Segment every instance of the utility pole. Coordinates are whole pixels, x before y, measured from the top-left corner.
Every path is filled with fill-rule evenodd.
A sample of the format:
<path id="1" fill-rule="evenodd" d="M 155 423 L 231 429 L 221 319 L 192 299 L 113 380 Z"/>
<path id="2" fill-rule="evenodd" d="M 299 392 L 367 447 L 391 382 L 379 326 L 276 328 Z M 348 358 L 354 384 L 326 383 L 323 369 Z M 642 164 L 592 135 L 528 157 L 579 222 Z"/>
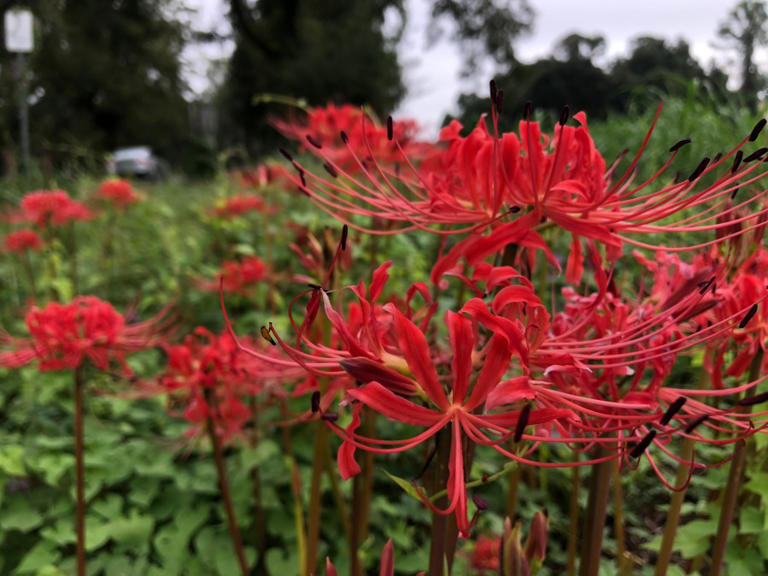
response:
<path id="1" fill-rule="evenodd" d="M 14 69 L 17 84 L 19 129 L 20 163 L 22 174 L 28 174 L 30 160 L 29 143 L 28 85 L 27 80 L 27 54 L 31 53 L 34 47 L 33 28 L 33 16 L 30 10 L 13 8 L 6 11 L 4 25 L 6 50 L 17 53 Z"/>

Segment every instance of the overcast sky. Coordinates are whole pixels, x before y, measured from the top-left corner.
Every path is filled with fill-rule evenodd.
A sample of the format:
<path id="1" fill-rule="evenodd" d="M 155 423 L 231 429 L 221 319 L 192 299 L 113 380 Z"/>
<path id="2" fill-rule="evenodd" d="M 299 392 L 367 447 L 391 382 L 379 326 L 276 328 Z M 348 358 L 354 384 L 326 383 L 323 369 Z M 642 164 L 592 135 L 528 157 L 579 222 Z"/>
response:
<path id="1" fill-rule="evenodd" d="M 646 0 L 639 2 L 596 0 L 529 0 L 535 12 L 533 32 L 517 40 L 515 45 L 519 59 L 526 62 L 548 55 L 557 40 L 574 31 L 587 35 L 603 35 L 607 41 L 606 61 L 627 53 L 631 39 L 641 35 L 654 35 L 674 40 L 681 38 L 687 40 L 696 59 L 706 68 L 714 58 L 722 65 L 729 66 L 728 56 L 713 46 L 717 41 L 716 30 L 737 0 Z M 485 92 L 488 80 L 488 71 L 481 71 L 469 80 L 460 78 L 461 59 L 460 50 L 446 39 L 431 48 L 427 47 L 425 31 L 431 3 L 427 0 L 406 0 L 409 20 L 400 51 L 408 94 L 396 114 L 416 118 L 429 135 L 434 135 L 444 115 L 452 110 L 459 93 L 468 91 Z M 188 4 L 197 8 L 196 24 L 201 27 L 226 26 L 225 11 L 226 0 L 187 0 Z M 205 84 L 205 59 L 223 55 L 227 48 L 210 47 L 204 53 L 187 56 L 192 68 L 191 83 L 198 92 Z M 758 64 L 767 64 L 766 51 L 762 49 L 757 55 Z"/>

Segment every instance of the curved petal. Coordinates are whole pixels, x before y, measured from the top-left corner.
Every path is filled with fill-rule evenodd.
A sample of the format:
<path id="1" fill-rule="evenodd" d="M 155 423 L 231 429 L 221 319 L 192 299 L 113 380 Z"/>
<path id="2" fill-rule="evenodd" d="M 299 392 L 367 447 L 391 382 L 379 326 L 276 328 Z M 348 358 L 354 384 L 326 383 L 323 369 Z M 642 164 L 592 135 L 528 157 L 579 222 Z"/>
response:
<path id="1" fill-rule="evenodd" d="M 474 333 L 471 319 L 457 313 L 449 311 L 446 315 L 446 322 L 449 332 L 449 336 L 454 354 L 452 361 L 453 383 L 453 403 L 463 404 L 469 385 L 469 380 L 472 369 L 472 353 L 474 349 Z"/>
<path id="2" fill-rule="evenodd" d="M 375 381 L 359 388 L 350 390 L 346 393 L 354 399 L 366 405 L 390 419 L 417 426 L 429 426 L 436 423 L 441 418 L 442 414 L 411 402 L 391 392 L 379 383 Z"/>

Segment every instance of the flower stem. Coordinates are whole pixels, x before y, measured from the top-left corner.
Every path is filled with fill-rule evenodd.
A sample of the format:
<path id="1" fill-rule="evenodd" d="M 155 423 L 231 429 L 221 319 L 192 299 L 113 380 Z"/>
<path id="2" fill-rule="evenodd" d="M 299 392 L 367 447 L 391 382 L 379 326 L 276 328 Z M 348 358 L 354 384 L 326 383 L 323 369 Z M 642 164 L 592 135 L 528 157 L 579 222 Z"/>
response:
<path id="1" fill-rule="evenodd" d="M 319 541 L 321 506 L 321 485 L 322 475 L 325 469 L 325 454 L 328 442 L 328 429 L 324 422 L 317 420 L 316 427 L 311 480 L 307 530 L 306 569 L 312 573 L 316 570 Z"/>
<path id="2" fill-rule="evenodd" d="M 730 463 L 730 467 L 728 479 L 720 508 L 721 513 L 711 555 L 712 559 L 712 565 L 711 576 L 720 576 L 730 528 L 737 505 L 739 489 L 745 466 L 746 454 L 746 443 L 740 439 L 735 445 L 733 458 Z M 759 349 L 751 363 L 747 381 L 752 382 L 759 379 L 763 356 L 762 349 Z M 752 386 L 745 394 L 745 398 L 750 398 L 755 395 L 756 387 Z"/>
<path id="3" fill-rule="evenodd" d="M 214 462 L 216 467 L 221 495 L 224 504 L 228 522 L 228 526 L 235 550 L 240 568 L 243 576 L 249 576 L 249 570 L 242 543 L 241 534 L 236 519 L 230 492 L 229 482 L 220 439 L 215 429 L 213 419 L 209 416 L 207 420 L 207 425 L 209 437 L 213 448 Z"/>
<path id="4" fill-rule="evenodd" d="M 570 524 L 568 544 L 567 576 L 575 576 L 576 570 L 576 555 L 579 531 L 578 527 L 579 517 L 579 496 L 581 484 L 580 481 L 580 469 L 577 465 L 572 468 L 572 482 L 570 500 Z M 576 452 L 573 457 L 578 460 L 579 456 Z"/>
<path id="5" fill-rule="evenodd" d="M 446 543 L 447 515 L 433 513 L 430 540 L 429 576 L 442 576 L 444 572 Z M 432 471 L 432 492 L 445 485 L 448 478 L 451 441 L 451 425 L 443 428 L 436 436 L 437 452 Z M 435 504 L 440 507 L 445 507 L 445 497 L 443 497 Z"/>
<path id="6" fill-rule="evenodd" d="M 74 370 L 74 399 L 75 403 L 74 412 L 75 471 L 76 481 L 76 528 L 77 540 L 76 547 L 77 569 L 77 576 L 85 576 L 86 572 L 85 525 L 84 467 L 83 416 L 83 390 L 84 386 L 83 375 L 83 368 L 82 364 Z"/>
<path id="7" fill-rule="evenodd" d="M 614 527 L 616 535 L 617 545 L 617 555 L 619 571 L 619 576 L 626 576 L 631 574 L 632 570 L 632 563 L 626 552 L 626 541 L 624 529 L 623 504 L 623 498 L 620 473 L 618 460 L 611 462 L 612 468 L 613 503 L 614 507 Z"/>
<path id="8" fill-rule="evenodd" d="M 671 558 L 676 532 L 680 519 L 681 509 L 685 496 L 685 490 L 681 490 L 673 493 L 667 515 L 661 546 L 656 564 L 655 576 L 663 576 L 667 573 L 667 569 Z M 686 438 L 683 445 L 681 457 L 682 460 L 690 460 L 693 448 L 693 440 L 690 438 Z M 678 469 L 676 477 L 676 486 L 682 486 L 688 476 L 688 470 L 685 464 L 681 463 Z"/>
<path id="9" fill-rule="evenodd" d="M 597 576 L 602 552 L 602 542 L 609 496 L 610 477 L 613 464 L 610 460 L 592 465 L 591 471 L 590 487 L 584 533 L 584 540 L 582 546 L 579 576 Z M 599 449 L 598 456 L 605 455 L 605 449 Z"/>
<path id="10" fill-rule="evenodd" d="M 266 528 L 262 502 L 262 492 L 259 471 L 258 467 L 254 467 L 251 472 L 251 477 L 253 486 L 255 521 L 255 526 L 258 557 L 255 571 L 257 576 L 266 576 L 267 573 L 265 560 L 267 548 L 266 544 Z M 251 401 L 253 417 L 253 424 L 251 442 L 254 449 L 258 446 L 260 441 L 259 420 L 259 401 L 257 396 L 252 396 Z"/>

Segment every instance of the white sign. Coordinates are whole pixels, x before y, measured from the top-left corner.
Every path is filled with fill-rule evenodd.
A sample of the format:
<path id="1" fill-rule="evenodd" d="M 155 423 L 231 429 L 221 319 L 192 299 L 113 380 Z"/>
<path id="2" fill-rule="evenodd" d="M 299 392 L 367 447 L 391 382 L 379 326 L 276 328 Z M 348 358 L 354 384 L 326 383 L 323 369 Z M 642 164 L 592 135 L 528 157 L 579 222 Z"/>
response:
<path id="1" fill-rule="evenodd" d="M 17 52 L 28 53 L 33 51 L 34 44 L 33 35 L 33 16 L 31 11 L 24 9 L 9 9 L 5 14 L 5 39 L 6 49 L 11 52 Z"/>

